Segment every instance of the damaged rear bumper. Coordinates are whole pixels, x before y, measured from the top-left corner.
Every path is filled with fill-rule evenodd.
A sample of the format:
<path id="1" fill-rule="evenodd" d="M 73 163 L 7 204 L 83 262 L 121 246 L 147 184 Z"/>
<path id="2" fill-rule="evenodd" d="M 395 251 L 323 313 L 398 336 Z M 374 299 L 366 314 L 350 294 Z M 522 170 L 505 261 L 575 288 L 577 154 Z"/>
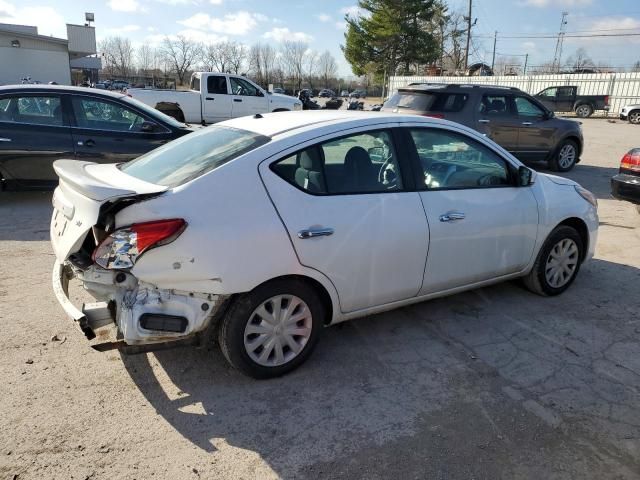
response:
<path id="1" fill-rule="evenodd" d="M 129 272 L 106 270 L 94 265 L 83 270 L 67 262 L 55 262 L 52 274 L 53 289 L 58 301 L 66 313 L 88 340 L 96 339 L 96 329 L 110 325 L 116 327 L 115 340 L 91 345 L 95 350 L 102 351 L 117 349 L 127 353 L 139 353 L 179 346 L 197 344 L 212 325 L 226 298 L 218 295 L 162 289 L 140 281 Z M 83 287 L 98 301 L 94 303 L 85 303 L 78 309 L 69 298 L 69 281 L 75 278 L 80 281 Z"/>

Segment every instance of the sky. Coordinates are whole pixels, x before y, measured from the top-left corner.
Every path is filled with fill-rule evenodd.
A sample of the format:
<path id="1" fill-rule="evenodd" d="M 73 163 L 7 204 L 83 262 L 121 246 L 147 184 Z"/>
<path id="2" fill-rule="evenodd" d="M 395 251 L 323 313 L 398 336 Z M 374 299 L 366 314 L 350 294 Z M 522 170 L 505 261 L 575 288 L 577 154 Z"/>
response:
<path id="1" fill-rule="evenodd" d="M 0 23 L 14 23 L 36 25 L 41 34 L 66 37 L 65 23 L 83 24 L 85 11 L 94 13 L 97 39 L 118 35 L 130 38 L 135 45 L 158 44 L 164 36 L 182 34 L 202 42 L 233 40 L 248 44 L 260 41 L 276 45 L 287 39 L 307 41 L 311 49 L 321 51 L 329 50 L 337 59 L 340 75 L 347 76 L 352 73 L 339 47 L 344 43 L 345 14 L 357 12 L 357 0 L 85 0 L 0 0 Z M 557 35 L 563 10 L 568 12 L 566 32 L 600 31 L 604 33 L 640 33 L 640 0 L 473 0 L 473 18 L 478 20 L 473 30 L 470 62 L 479 61 L 491 63 L 494 31 L 498 30 L 497 54 L 511 56 L 529 54 L 529 65 L 541 64 L 553 58 L 556 38 L 506 38 L 515 35 L 537 37 L 541 34 Z M 566 38 L 562 57 L 570 56 L 578 47 L 584 47 L 594 61 L 628 67 L 640 59 L 640 36 L 631 37 Z M 469 0 L 448 0 L 449 11 L 466 11 Z"/>

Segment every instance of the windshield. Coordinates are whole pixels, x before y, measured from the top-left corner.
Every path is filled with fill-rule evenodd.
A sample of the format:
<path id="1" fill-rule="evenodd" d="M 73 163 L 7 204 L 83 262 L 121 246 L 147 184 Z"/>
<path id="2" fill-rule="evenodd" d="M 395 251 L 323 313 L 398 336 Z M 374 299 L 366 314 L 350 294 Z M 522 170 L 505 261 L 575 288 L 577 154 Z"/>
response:
<path id="1" fill-rule="evenodd" d="M 426 111 L 430 110 L 436 96 L 434 94 L 424 93 L 419 93 L 399 92 L 395 94 L 384 103 L 384 107 L 396 108 L 422 111 Z"/>
<path id="2" fill-rule="evenodd" d="M 159 118 L 164 122 L 176 128 L 186 128 L 186 125 L 167 115 L 155 109 L 140 101 L 128 96 L 124 96 L 120 99 L 134 106 L 138 109 L 141 110 L 149 115 L 153 118 Z"/>
<path id="3" fill-rule="evenodd" d="M 233 128 L 218 126 L 210 126 L 197 132 L 186 135 L 164 146 L 154 150 L 118 167 L 129 175 L 154 184 L 170 187 L 178 186 L 198 177 L 268 142 L 270 138 L 251 132 Z"/>

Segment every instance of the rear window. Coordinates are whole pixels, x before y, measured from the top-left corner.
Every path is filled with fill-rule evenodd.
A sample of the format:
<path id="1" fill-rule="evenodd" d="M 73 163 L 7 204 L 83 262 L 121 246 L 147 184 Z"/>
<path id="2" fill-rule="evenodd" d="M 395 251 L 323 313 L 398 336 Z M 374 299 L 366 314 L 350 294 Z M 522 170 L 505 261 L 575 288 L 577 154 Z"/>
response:
<path id="1" fill-rule="evenodd" d="M 386 107 L 412 110 L 423 111 L 450 112 L 460 112 L 464 107 L 468 98 L 468 94 L 437 92 L 439 93 L 430 92 L 420 93 L 416 92 L 400 91 L 393 95 L 384 105 Z"/>
<path id="2" fill-rule="evenodd" d="M 211 126 L 194 133 L 186 135 L 164 146 L 154 150 L 130 162 L 121 165 L 120 169 L 129 175 L 154 184 L 173 187 L 183 184 L 223 165 L 228 162 L 268 142 L 270 138 L 255 133 L 239 129 L 219 126 Z"/>

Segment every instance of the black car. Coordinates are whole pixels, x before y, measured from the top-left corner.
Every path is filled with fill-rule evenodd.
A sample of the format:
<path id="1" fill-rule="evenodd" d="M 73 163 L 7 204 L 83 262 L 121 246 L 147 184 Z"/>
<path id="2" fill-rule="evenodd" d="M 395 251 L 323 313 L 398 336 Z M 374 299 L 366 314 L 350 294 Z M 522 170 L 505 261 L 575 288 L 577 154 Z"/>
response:
<path id="1" fill-rule="evenodd" d="M 616 198 L 634 203 L 640 205 L 640 148 L 634 148 L 624 155 L 621 161 L 618 174 L 611 179 L 611 185 L 612 195 Z"/>
<path id="2" fill-rule="evenodd" d="M 51 188 L 57 184 L 57 177 L 52 167 L 54 161 L 63 158 L 71 158 L 102 163 L 116 163 L 130 160 L 159 146 L 194 131 L 186 125 L 152 108 L 125 95 L 98 90 L 73 87 L 38 85 L 16 85 L 0 87 L 0 174 L 3 189 L 36 189 Z"/>
<path id="3" fill-rule="evenodd" d="M 381 110 L 402 113 L 411 113 L 454 121 L 476 130 L 484 134 L 522 161 L 546 161 L 550 169 L 557 171 L 570 171 L 580 159 L 583 147 L 583 138 L 580 123 L 573 120 L 558 118 L 540 102 L 530 95 L 514 87 L 448 84 L 415 84 L 400 89 L 385 102 Z"/>

